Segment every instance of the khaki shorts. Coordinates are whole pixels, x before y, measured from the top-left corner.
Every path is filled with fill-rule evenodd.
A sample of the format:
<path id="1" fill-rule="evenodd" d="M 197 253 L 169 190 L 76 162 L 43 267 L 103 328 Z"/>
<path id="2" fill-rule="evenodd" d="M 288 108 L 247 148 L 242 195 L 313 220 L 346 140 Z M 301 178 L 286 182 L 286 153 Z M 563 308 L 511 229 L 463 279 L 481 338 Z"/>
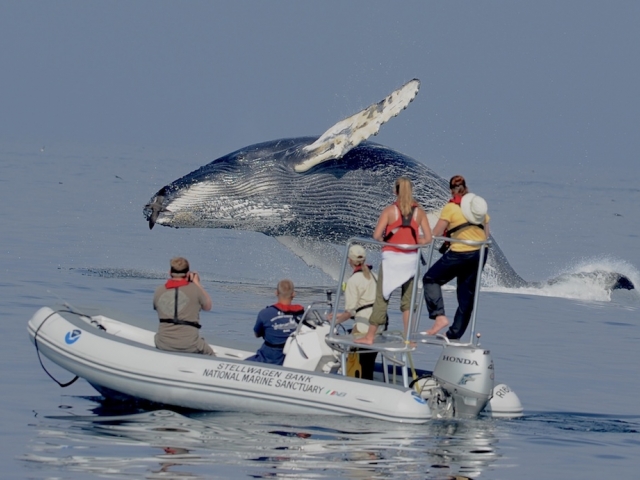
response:
<path id="1" fill-rule="evenodd" d="M 385 300 L 382 294 L 383 270 L 382 272 L 382 265 L 379 270 L 378 277 L 375 302 L 374 301 L 373 310 L 369 320 L 370 325 L 386 325 L 388 316 L 387 313 L 389 300 Z M 411 298 L 413 287 L 414 278 L 412 277 L 401 286 L 402 297 L 401 298 L 400 311 L 403 312 L 410 310 L 411 306 Z"/>

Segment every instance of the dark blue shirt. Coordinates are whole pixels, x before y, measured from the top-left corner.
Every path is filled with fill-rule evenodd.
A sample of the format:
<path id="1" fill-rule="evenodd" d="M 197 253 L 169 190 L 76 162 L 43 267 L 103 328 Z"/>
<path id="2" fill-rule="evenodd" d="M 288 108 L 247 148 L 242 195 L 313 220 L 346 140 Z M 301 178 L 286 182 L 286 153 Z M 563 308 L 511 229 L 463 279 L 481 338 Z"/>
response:
<path id="1" fill-rule="evenodd" d="M 265 308 L 259 312 L 254 329 L 256 336 L 264 338 L 265 342 L 260 348 L 255 355 L 247 359 L 248 360 L 279 365 L 283 364 L 285 356 L 283 352 L 283 348 L 290 334 L 294 332 L 296 328 L 300 317 L 304 311 L 303 307 L 298 305 L 273 305 Z"/>

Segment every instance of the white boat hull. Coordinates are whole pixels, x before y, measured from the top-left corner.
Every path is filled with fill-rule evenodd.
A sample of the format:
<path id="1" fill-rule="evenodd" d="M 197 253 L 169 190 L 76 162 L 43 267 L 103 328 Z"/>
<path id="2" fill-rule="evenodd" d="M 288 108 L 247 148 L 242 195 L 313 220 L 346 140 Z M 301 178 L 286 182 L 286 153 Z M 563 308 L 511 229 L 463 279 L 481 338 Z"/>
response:
<path id="1" fill-rule="evenodd" d="M 111 391 L 152 402 L 205 411 L 237 411 L 305 414 L 354 415 L 396 422 L 424 423 L 432 417 L 426 401 L 409 388 L 357 379 L 340 375 L 308 371 L 241 360 L 252 353 L 227 348 L 213 344 L 217 357 L 161 351 L 152 346 L 154 332 L 95 316 L 113 334 L 107 333 L 70 312 L 55 312 L 47 306 L 36 312 L 29 322 L 28 331 L 39 352 L 61 367 L 86 380 L 103 393 Z M 135 337 L 136 341 L 128 340 L 126 336 Z"/>

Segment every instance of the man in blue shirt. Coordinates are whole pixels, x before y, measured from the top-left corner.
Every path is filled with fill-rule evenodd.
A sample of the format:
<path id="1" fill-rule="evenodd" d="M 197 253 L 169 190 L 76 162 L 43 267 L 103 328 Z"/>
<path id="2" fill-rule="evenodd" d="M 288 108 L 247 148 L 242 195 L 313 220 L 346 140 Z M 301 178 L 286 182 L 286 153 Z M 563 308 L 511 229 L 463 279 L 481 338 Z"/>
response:
<path id="1" fill-rule="evenodd" d="M 254 356 L 247 358 L 247 360 L 278 365 L 282 365 L 285 357 L 283 349 L 290 334 L 294 332 L 301 317 L 304 312 L 304 307 L 300 305 L 293 305 L 292 301 L 295 295 L 294 286 L 292 280 L 284 279 L 278 283 L 276 291 L 278 302 L 261 310 L 258 315 L 254 329 L 255 336 L 264 338 L 264 343 Z"/>

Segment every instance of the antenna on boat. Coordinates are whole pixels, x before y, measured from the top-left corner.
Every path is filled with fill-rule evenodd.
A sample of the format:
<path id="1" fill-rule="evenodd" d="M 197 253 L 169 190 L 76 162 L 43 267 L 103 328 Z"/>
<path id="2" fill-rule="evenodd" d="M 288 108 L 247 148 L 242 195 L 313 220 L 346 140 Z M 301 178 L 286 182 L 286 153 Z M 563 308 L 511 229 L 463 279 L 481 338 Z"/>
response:
<path id="1" fill-rule="evenodd" d="M 54 291 L 50 289 L 46 289 L 46 293 L 53 295 L 57 298 L 60 303 L 60 305 L 75 313 L 77 310 L 74 306 L 65 300 L 61 297 Z"/>

